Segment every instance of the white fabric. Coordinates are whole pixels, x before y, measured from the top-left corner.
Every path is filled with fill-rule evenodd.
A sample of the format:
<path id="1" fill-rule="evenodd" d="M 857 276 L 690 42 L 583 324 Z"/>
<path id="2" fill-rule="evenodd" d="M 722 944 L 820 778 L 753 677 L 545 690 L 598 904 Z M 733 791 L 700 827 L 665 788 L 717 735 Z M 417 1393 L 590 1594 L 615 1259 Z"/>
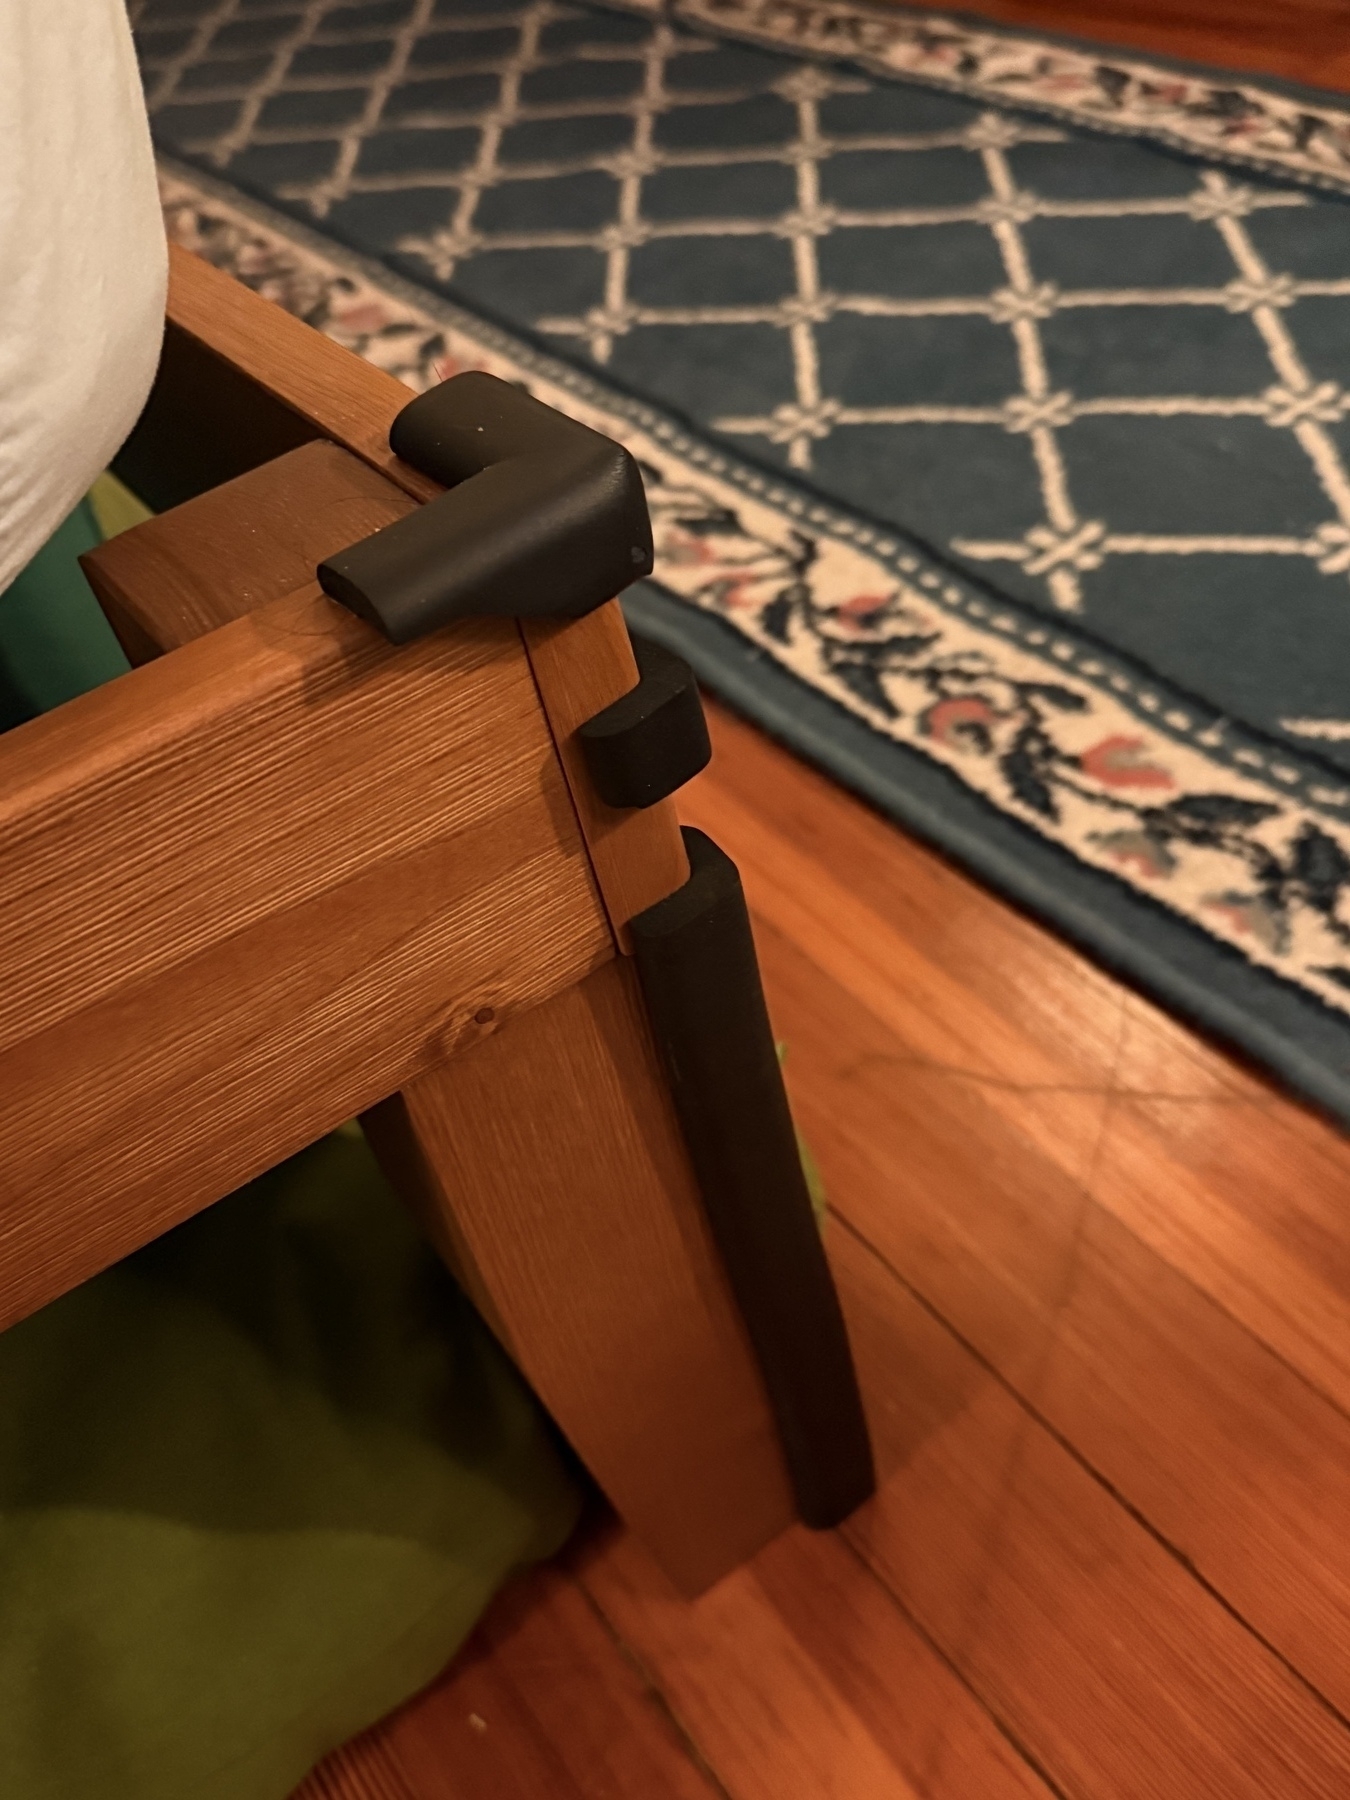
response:
<path id="1" fill-rule="evenodd" d="M 0 592 L 4 589 L 76 504 L 131 430 L 153 379 L 162 338 L 167 256 L 146 116 L 124 0 L 0 0 Z"/>

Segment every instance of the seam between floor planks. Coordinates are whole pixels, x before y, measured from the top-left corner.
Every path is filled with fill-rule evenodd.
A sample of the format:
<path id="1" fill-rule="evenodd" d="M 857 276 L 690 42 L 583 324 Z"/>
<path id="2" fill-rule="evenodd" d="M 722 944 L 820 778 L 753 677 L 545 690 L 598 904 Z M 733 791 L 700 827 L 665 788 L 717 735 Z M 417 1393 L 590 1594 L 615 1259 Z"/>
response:
<path id="1" fill-rule="evenodd" d="M 628 1544 L 601 1557 L 584 1576 L 625 1642 L 635 1650 L 737 1800 L 772 1800 L 780 1794 L 873 1796 L 893 1793 L 897 1769 L 908 1777 L 907 1794 L 986 1792 L 961 1782 L 934 1790 L 902 1755 L 883 1773 L 860 1732 L 895 1731 L 910 1695 L 895 1627 L 909 1615 L 1009 1741 L 1063 1794 L 1219 1793 L 1248 1800 L 1341 1795 L 1350 1776 L 1350 1739 L 1326 1710 L 1029 1416 L 1018 1398 L 988 1376 L 928 1309 L 896 1307 L 898 1282 L 846 1237 L 834 1243 L 836 1266 L 859 1353 L 884 1476 L 880 1496 L 843 1529 L 850 1547 L 898 1604 L 884 1639 L 840 1565 L 838 1540 L 795 1534 L 690 1608 L 679 1605 Z M 893 1718 L 867 1717 L 851 1692 L 857 1728 L 842 1737 L 829 1699 L 846 1689 L 839 1659 L 864 1660 Z M 766 1638 L 755 1595 L 766 1583 L 809 1669 Z M 782 1713 L 800 1692 L 817 1694 L 817 1714 L 773 1763 L 777 1737 L 791 1728 Z M 816 1780 L 784 1786 L 814 1752 Z M 895 1390 L 907 1377 L 917 1390 L 906 1417 Z M 772 1733 L 760 1721 L 765 1713 L 780 1715 Z"/>
<path id="2" fill-rule="evenodd" d="M 1313 1684 L 1278 1647 L 1262 1634 L 1161 1530 L 1156 1527 L 1116 1484 L 1089 1460 L 1055 1424 L 1004 1378 L 998 1367 L 965 1338 L 856 1226 L 832 1208 L 830 1216 L 876 1259 L 921 1308 L 996 1380 L 1028 1417 L 1042 1430 L 1218 1605 L 1295 1679 L 1340 1726 L 1350 1731 L 1350 1718 Z M 902 1610 L 907 1610 L 898 1596 L 893 1596 Z M 866 1562 L 865 1552 L 855 1546 L 860 1557 Z"/>
<path id="3" fill-rule="evenodd" d="M 1350 1739 L 1324 1692 L 1338 1674 L 1350 1610 L 1335 1521 L 1350 1515 L 1350 1438 L 1341 1415 L 1194 1282 L 1196 1270 L 1176 1270 L 1087 1193 L 1118 1104 L 1162 1092 L 1185 1113 L 1273 1137 L 1297 1184 L 1304 1155 L 1350 1172 L 1350 1155 L 1335 1134 L 742 726 L 715 714 L 719 761 L 684 807 L 740 858 L 754 900 L 757 856 L 777 831 L 831 872 L 847 866 L 856 897 L 872 910 L 878 884 L 939 973 L 924 977 L 930 1003 L 961 999 L 943 959 L 983 996 L 976 1019 L 1004 1016 L 1002 1047 L 977 1033 L 944 1068 L 908 1049 L 888 1027 L 925 1024 L 913 1011 L 881 1024 L 760 914 L 757 924 L 774 1019 L 789 1045 L 788 1079 L 839 1216 L 831 1232 L 886 1475 L 881 1497 L 835 1538 L 792 1533 L 693 1607 L 674 1599 L 633 1542 L 619 1534 L 577 1551 L 575 1580 L 613 1632 L 583 1703 L 642 1731 L 630 1680 L 637 1669 L 668 1708 L 662 1752 L 637 1787 L 568 1786 L 599 1752 L 572 1743 L 568 1777 L 521 1785 L 506 1750 L 484 1786 L 443 1777 L 456 1727 L 427 1717 L 416 1743 L 441 1745 L 436 1782 L 427 1784 L 425 1755 L 403 1764 L 415 1800 L 471 1800 L 633 1791 L 686 1793 L 668 1734 L 677 1725 L 732 1800 L 961 1800 L 1007 1794 L 1092 1800 L 1193 1792 L 1287 1800 L 1350 1790 Z M 1070 1116 L 1071 1146 L 1046 1144 L 1054 1112 L 1018 1122 L 1029 1072 Z M 541 1708 L 559 1742 L 576 1730 L 526 1669 L 511 1706 Z M 499 1631 L 490 1652 L 412 1707 L 444 1705 L 512 1646 Z M 756 792 L 756 831 L 737 841 L 738 809 L 717 808 L 717 784 Z M 1163 1120 L 1164 1174 L 1196 1146 Z M 411 1741 L 399 1719 L 380 1729 L 391 1745 Z M 617 1715 L 602 1689 L 630 1681 Z M 1239 1500 L 1246 1508 L 1225 1540 L 1221 1527 Z M 812 837 L 813 806 L 831 826 Z"/>
<path id="4" fill-rule="evenodd" d="M 576 1586 L 605 1632 L 616 1653 L 632 1671 L 659 1712 L 668 1730 L 717 1800 L 735 1800 L 723 1784 L 699 1744 L 635 1649 L 626 1642 L 582 1578 L 576 1578 Z"/>
<path id="5" fill-rule="evenodd" d="M 1195 1568 L 1198 1577 L 1217 1596 L 1217 1603 L 1231 1609 L 1234 1616 L 1250 1631 L 1253 1641 L 1266 1641 L 1274 1646 L 1274 1653 L 1290 1670 L 1296 1671 L 1300 1682 L 1337 1720 L 1345 1713 L 1328 1694 L 1326 1681 L 1309 1675 L 1309 1655 L 1278 1640 L 1275 1634 L 1256 1620 L 1251 1604 L 1237 1604 L 1230 1583 L 1223 1575 L 1203 1567 L 1203 1557 L 1194 1556 L 1193 1531 L 1170 1529 L 1166 1520 L 1159 1522 L 1159 1509 L 1147 1497 L 1137 1497 L 1130 1488 L 1138 1485 L 1103 1467 L 1103 1459 L 1085 1452 L 1081 1444 L 1076 1443 L 1073 1431 L 1054 1421 L 1050 1412 L 1036 1403 L 1034 1372 L 1030 1381 L 1024 1372 L 1013 1369 L 1010 1373 L 1006 1356 L 989 1353 L 988 1340 L 981 1349 L 991 1368 L 998 1368 L 1010 1392 L 1030 1393 L 1031 1410 L 1050 1426 L 1065 1444 L 1071 1444 L 1084 1466 L 1113 1490 L 1145 1523 L 1161 1544 L 1178 1559 L 1178 1567 Z M 704 804 L 709 785 L 715 787 L 719 768 L 725 774 L 734 770 L 741 786 L 751 786 L 759 801 L 754 822 L 762 828 L 764 813 L 772 813 L 776 804 L 788 823 L 797 829 L 789 832 L 794 848 L 801 847 L 801 794 L 796 795 L 796 808 L 783 795 L 785 790 L 814 788 L 818 792 L 825 788 L 821 779 L 801 769 L 761 742 L 757 762 L 746 754 L 753 748 L 753 734 L 748 729 L 723 718 L 718 719 L 719 748 L 723 759 L 715 765 L 713 777 L 705 777 L 703 789 L 691 795 L 691 803 L 684 810 L 715 834 L 730 820 L 740 824 L 740 813 L 727 813 L 715 796 Z M 781 968 L 771 971 L 770 996 L 775 1006 L 776 1024 L 789 1045 L 788 1080 L 798 1090 L 799 1105 L 808 1134 L 822 1159 L 833 1121 L 845 1104 L 844 1089 L 838 1083 L 817 1097 L 817 1107 L 800 1106 L 802 1091 L 809 1090 L 816 1071 L 805 1071 L 794 1027 L 794 1012 L 789 1006 L 785 1011 Z M 1315 1554 L 1310 1553 L 1295 1572 L 1306 1596 L 1310 1585 L 1320 1574 L 1333 1575 L 1339 1583 L 1336 1602 L 1322 1622 L 1322 1640 L 1318 1647 L 1325 1663 L 1333 1667 L 1344 1662 L 1342 1651 L 1348 1635 L 1343 1558 L 1334 1559 L 1327 1568 L 1320 1568 Z M 1307 1377 L 1302 1370 L 1291 1378 L 1299 1383 L 1305 1402 L 1302 1420 L 1304 1443 L 1315 1444 L 1331 1425 L 1332 1437 L 1350 1449 L 1350 1440 L 1341 1429 L 1345 1420 L 1307 1384 Z M 915 1292 L 921 1294 L 936 1316 L 951 1324 L 971 1345 L 977 1344 L 980 1335 L 962 1324 L 962 1310 L 950 1294 L 944 1296 L 940 1284 L 936 1286 L 903 1266 L 906 1259 L 893 1253 L 887 1258 L 909 1280 Z M 1256 1109 L 1258 1129 L 1272 1115 L 1289 1114 L 1295 1118 L 1299 1130 L 1322 1140 L 1322 1150 L 1330 1138 L 1341 1161 L 1346 1161 L 1344 1145 L 1320 1121 L 1310 1120 L 1282 1096 L 1266 1093 Z M 857 1191 L 865 1183 L 859 1178 L 859 1170 L 852 1164 L 832 1183 L 837 1208 L 869 1242 L 876 1242 L 874 1222 L 858 1209 Z M 841 810 L 851 809 L 865 828 L 883 836 L 887 846 L 903 852 L 903 859 L 911 863 L 916 859 L 932 859 L 930 854 L 911 846 L 882 821 L 831 789 L 832 802 Z M 1097 1145 L 1091 1149 L 1087 1166 L 1061 1172 L 1071 1178 L 1078 1173 L 1080 1179 L 1067 1184 L 1077 1193 L 1073 1196 L 1076 1207 L 1093 1223 L 1094 1203 L 1089 1188 L 1096 1190 L 1092 1177 L 1101 1160 L 1101 1143 L 1109 1140 L 1111 1120 L 1106 1134 L 1097 1134 Z M 1073 952 L 1012 916 L 1013 930 L 1039 938 L 1043 948 L 1053 952 L 1054 959 L 1072 968 L 1082 968 L 1085 988 L 1090 989 L 1105 982 L 1115 992 L 1122 993 L 1108 978 L 1099 976 Z M 1230 1351 L 1234 1342 L 1245 1343 L 1258 1357 L 1265 1357 L 1285 1381 L 1280 1399 L 1290 1401 L 1289 1373 L 1267 1352 L 1254 1334 L 1221 1315 L 1223 1325 L 1229 1332 L 1226 1346 Z M 1242 1070 L 1223 1069 L 1223 1080 L 1232 1081 L 1239 1089 L 1251 1086 L 1251 1078 Z M 1296 1507 L 1294 1518 L 1286 1523 L 1292 1528 L 1309 1520 L 1308 1494 L 1302 1496 L 1301 1507 Z M 1112 1093 L 1113 1082 L 1107 1081 L 1070 1084 L 1078 1088 L 1086 1087 L 1092 1094 Z M 761 952 L 767 948 L 769 965 L 773 968 L 773 929 L 766 935 L 760 918 Z M 1054 1355 L 1060 1326 L 1054 1318 L 1045 1341 L 1047 1354 Z M 993 897 L 978 895 L 979 902 L 991 915 L 1007 913 Z M 812 846 L 831 869 L 839 866 L 841 845 L 829 846 L 837 853 L 834 856 L 824 855 L 819 844 Z M 1326 1556 L 1336 1550 L 1324 1523 L 1319 1544 L 1313 1543 Z M 733 854 L 744 851 L 734 831 L 720 833 Z M 1155 1281 L 1162 1275 L 1194 1287 L 1186 1275 L 1175 1277 L 1171 1271 L 1152 1270 Z M 747 868 L 747 884 L 751 887 L 752 905 L 756 900 L 753 869 L 743 857 L 743 868 Z M 914 1058 L 904 1057 L 896 1060 L 906 1075 L 913 1075 Z M 1148 1015 L 1147 1004 L 1129 999 L 1129 1011 Z M 1343 1479 L 1331 1484 L 1332 1493 L 1343 1499 L 1347 1495 Z M 1271 1368 L 1258 1369 L 1262 1386 L 1268 1386 L 1273 1378 Z M 1269 1428 L 1254 1412 L 1238 1421 Z M 1192 1046 L 1201 1061 L 1215 1056 L 1202 1045 Z M 761 879 L 760 888 L 774 886 L 775 904 L 782 883 Z M 1347 1515 L 1332 1504 L 1327 1509 L 1330 1518 Z M 1198 1305 L 1209 1305 L 1201 1289 L 1194 1289 Z M 944 878 L 970 887 L 964 878 L 945 873 Z M 772 764 L 772 773 L 781 778 L 776 785 L 767 778 Z M 1317 1499 L 1316 1483 L 1309 1482 L 1313 1500 Z M 879 1116 L 879 1102 L 872 1107 L 871 1117 Z M 819 974 L 813 967 L 810 976 L 819 985 Z M 892 871 L 898 877 L 910 872 L 907 868 Z M 1288 1435 L 1289 1444 L 1297 1441 L 1292 1427 Z M 1292 1529 L 1283 1532 L 1286 1538 L 1300 1535 Z M 1002 1143 L 1009 1143 L 1007 1129 L 1002 1129 Z M 1153 1254 L 1141 1246 L 1142 1255 L 1148 1257 Z M 1116 1109 L 1117 1095 L 1112 1095 L 1112 1109 Z M 826 1170 L 827 1186 L 831 1186 L 830 1171 Z M 1250 1547 L 1257 1552 L 1263 1547 L 1259 1543 Z M 1214 1334 L 1214 1322 L 1210 1321 L 1210 1335 Z M 1243 1469 L 1237 1471 L 1240 1486 Z M 1291 1480 L 1291 1487 L 1297 1487 L 1297 1478 Z M 1288 1543 L 1276 1547 L 1287 1551 Z M 829 1021 L 838 1029 L 839 1020 Z M 1221 1104 L 1228 1104 L 1229 1096 L 1225 1096 Z M 1005 1126 L 1013 1123 L 1011 1120 L 1001 1122 Z M 1221 1480 L 1226 1471 L 1218 1470 Z"/>

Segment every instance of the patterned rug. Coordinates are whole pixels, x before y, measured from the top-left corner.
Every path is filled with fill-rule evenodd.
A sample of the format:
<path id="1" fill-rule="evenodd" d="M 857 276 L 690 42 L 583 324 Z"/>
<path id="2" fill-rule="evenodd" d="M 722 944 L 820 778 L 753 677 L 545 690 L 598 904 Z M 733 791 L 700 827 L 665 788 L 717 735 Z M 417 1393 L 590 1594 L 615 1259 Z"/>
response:
<path id="1" fill-rule="evenodd" d="M 1350 1119 L 1350 100 L 1002 31 L 958 17 L 822 0 L 698 0 L 622 8 L 548 0 L 147 0 L 133 7 L 173 235 L 418 388 L 463 366 L 492 368 L 627 442 L 642 462 L 658 536 L 657 578 L 627 597 L 634 618 L 692 658 L 706 684 L 1106 960 Z"/>

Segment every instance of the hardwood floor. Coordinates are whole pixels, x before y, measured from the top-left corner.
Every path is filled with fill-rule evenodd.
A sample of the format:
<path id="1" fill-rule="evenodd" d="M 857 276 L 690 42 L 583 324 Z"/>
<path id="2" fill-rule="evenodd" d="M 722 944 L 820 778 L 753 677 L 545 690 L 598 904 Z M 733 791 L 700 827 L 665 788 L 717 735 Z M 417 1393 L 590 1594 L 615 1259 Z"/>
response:
<path id="1" fill-rule="evenodd" d="M 1350 7 L 1342 0 L 1164 0 L 981 0 L 964 8 L 1010 25 L 1040 28 L 1226 68 L 1253 71 L 1322 87 L 1350 89 Z"/>
<path id="2" fill-rule="evenodd" d="M 879 1496 L 838 1534 L 791 1533 L 693 1606 L 675 1598 L 639 1547 L 612 1522 L 596 1521 L 561 1564 L 517 1582 L 438 1685 L 315 1772 L 302 1800 L 1157 1800 L 1327 1800 L 1350 1793 L 1350 1150 L 1342 1132 L 1150 1004 L 728 713 L 711 707 L 717 757 L 681 804 L 742 866 L 795 1109 L 820 1163 L 831 1201 L 830 1248 L 852 1330 L 881 1467 Z M 1341 0 L 981 0 L 989 17 L 1350 90 L 1350 4 Z"/>
<path id="3" fill-rule="evenodd" d="M 684 792 L 682 810 L 741 863 L 796 1111 L 821 1165 L 833 1212 L 828 1238 L 860 1365 L 883 1478 L 879 1496 L 838 1534 L 792 1533 L 693 1606 L 678 1600 L 631 1538 L 601 1520 L 560 1564 L 516 1584 L 440 1684 L 312 1776 L 303 1800 L 957 1800 L 1330 1799 L 1350 1793 L 1350 1148 L 1342 1133 L 1124 987 L 743 723 L 714 708 L 714 767 Z"/>

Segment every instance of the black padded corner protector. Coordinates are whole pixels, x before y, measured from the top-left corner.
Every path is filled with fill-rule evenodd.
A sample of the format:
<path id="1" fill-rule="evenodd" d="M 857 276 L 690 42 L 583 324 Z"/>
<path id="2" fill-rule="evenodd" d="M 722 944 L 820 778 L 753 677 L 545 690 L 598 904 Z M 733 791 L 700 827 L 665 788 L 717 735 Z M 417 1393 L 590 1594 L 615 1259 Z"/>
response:
<path id="1" fill-rule="evenodd" d="M 757 1356 L 778 1426 L 800 1517 L 815 1529 L 836 1525 L 875 1490 L 873 1459 L 845 1326 L 806 1186 L 759 975 L 749 916 L 736 866 L 709 838 L 687 827 L 683 833 L 692 873 L 685 885 L 631 920 L 638 977 L 714 1237 Z"/>
<path id="2" fill-rule="evenodd" d="M 317 572 L 324 592 L 378 627 L 391 642 L 407 643 L 458 619 L 487 616 L 577 618 L 608 600 L 653 568 L 652 536 L 640 471 L 624 448 L 485 372 L 469 372 L 449 379 L 408 403 L 390 427 L 390 445 L 400 457 L 449 489 L 416 511 L 323 562 Z"/>
<path id="3" fill-rule="evenodd" d="M 636 636 L 632 639 L 640 683 L 582 725 L 577 733 L 593 786 L 603 802 L 615 808 L 646 808 L 671 795 L 706 767 L 711 757 L 711 743 L 693 671 L 684 659 L 651 640 Z"/>

